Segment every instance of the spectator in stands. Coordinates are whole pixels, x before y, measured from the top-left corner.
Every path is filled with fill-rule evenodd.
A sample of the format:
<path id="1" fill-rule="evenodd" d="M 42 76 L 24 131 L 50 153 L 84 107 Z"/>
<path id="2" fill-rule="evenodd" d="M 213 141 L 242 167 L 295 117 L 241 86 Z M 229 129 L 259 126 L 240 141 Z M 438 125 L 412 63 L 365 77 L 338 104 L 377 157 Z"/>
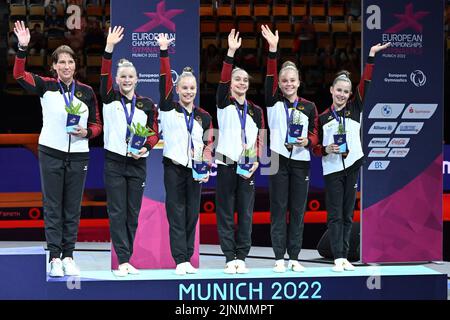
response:
<path id="1" fill-rule="evenodd" d="M 77 5 L 81 7 L 82 8 L 83 8 L 83 4 L 84 0 L 67 0 L 67 5 Z"/>
<path id="2" fill-rule="evenodd" d="M 319 67 L 321 67 L 324 71 L 324 73 L 333 72 L 335 72 L 337 68 L 335 56 L 333 54 L 333 48 L 329 43 L 325 48 L 323 52 L 319 54 Z"/>
<path id="3" fill-rule="evenodd" d="M 48 37 L 64 37 L 65 26 L 63 18 L 57 16 L 56 8 L 54 7 L 48 7 L 50 11 L 50 14 L 47 14 L 45 18 L 45 26 L 47 30 L 47 33 Z"/>
<path id="4" fill-rule="evenodd" d="M 58 5 L 62 5 L 65 9 L 65 0 L 46 0 L 44 5 L 46 10 L 46 14 L 48 15 L 57 14 L 57 7 Z"/>
<path id="5" fill-rule="evenodd" d="M 256 48 L 254 49 L 249 49 L 243 52 L 240 61 L 241 65 L 245 65 L 247 70 L 251 70 L 253 71 L 258 69 L 259 65 L 258 61 L 258 57 L 256 53 Z"/>
<path id="6" fill-rule="evenodd" d="M 342 50 L 340 56 L 340 64 L 341 62 L 340 68 L 347 70 L 351 73 L 357 72 L 359 70 L 358 65 L 358 57 L 354 51 L 351 45 L 347 44 L 345 50 Z"/>
<path id="7" fill-rule="evenodd" d="M 303 272 L 305 269 L 298 260 L 302 245 L 304 225 L 303 221 L 307 200 L 309 184 L 310 160 L 310 149 L 316 145 L 318 141 L 317 123 L 318 117 L 316 107 L 314 103 L 298 96 L 298 90 L 300 86 L 300 78 L 299 71 L 294 63 L 290 61 L 284 62 L 277 76 L 277 48 L 279 39 L 278 32 L 273 33 L 267 25 L 262 25 L 262 34 L 269 44 L 269 55 L 267 61 L 267 73 L 265 87 L 265 103 L 267 107 L 268 123 L 270 129 L 271 153 L 272 167 L 278 169 L 269 176 L 272 247 L 274 251 L 276 261 L 273 271 L 282 273 L 286 271 L 284 257 L 287 251 L 289 258 L 288 269 L 297 272 Z M 288 137 L 294 125 L 302 125 L 300 135 L 291 141 Z M 286 218 L 289 211 L 289 219 Z"/>
<path id="8" fill-rule="evenodd" d="M 347 260 L 355 205 L 359 170 L 362 164 L 364 156 L 360 136 L 360 122 L 364 96 L 368 89 L 373 71 L 376 53 L 388 47 L 390 43 L 378 44 L 371 47 L 365 68 L 353 99 L 349 99 L 352 92 L 352 85 L 348 71 L 344 70 L 338 73 L 330 88 L 333 104 L 319 116 L 319 143 L 313 149 L 315 155 L 322 157 L 322 164 L 324 177 L 328 227 L 331 247 L 335 264 L 332 270 L 338 272 L 355 270 L 354 266 Z M 336 134 L 344 134 L 347 139 L 338 145 Z"/>
<path id="9" fill-rule="evenodd" d="M 209 44 L 207 48 L 203 50 L 202 49 L 201 64 L 207 72 L 203 72 L 202 75 L 202 80 L 201 82 L 206 84 L 206 73 L 209 72 L 218 72 L 220 69 L 220 64 L 222 60 L 222 58 L 219 52 L 219 49 L 213 44 Z"/>
<path id="10" fill-rule="evenodd" d="M 356 19 L 361 16 L 361 1 L 359 0 L 351 0 L 350 7 L 350 15 Z"/>
<path id="11" fill-rule="evenodd" d="M 43 33 L 42 32 L 41 25 L 37 22 L 34 26 L 33 30 L 31 32 L 31 39 L 29 44 L 30 54 L 30 55 L 34 55 L 39 54 L 42 56 L 46 56 L 46 38 L 45 38 Z"/>
<path id="12" fill-rule="evenodd" d="M 304 16 L 303 19 L 296 24 L 296 27 L 294 43 L 293 52 L 302 54 L 314 52 L 315 46 L 315 30 L 314 26 L 311 22 L 309 16 Z"/>
<path id="13" fill-rule="evenodd" d="M 206 70 L 213 72 L 219 71 L 220 69 L 220 64 L 222 60 L 222 58 L 217 47 L 213 44 L 209 44 L 205 52 L 203 62 L 203 66 L 206 66 L 205 69 Z"/>
<path id="14" fill-rule="evenodd" d="M 168 49 L 174 38 L 168 38 L 166 34 L 160 33 L 157 40 L 160 48 L 160 103 L 159 103 L 161 127 L 164 138 L 163 160 L 164 172 L 164 183 L 166 194 L 165 202 L 168 221 L 171 253 L 176 265 L 175 274 L 182 275 L 197 273 L 197 269 L 192 266 L 191 261 L 194 251 L 196 228 L 198 223 L 200 207 L 201 185 L 209 181 L 209 169 L 211 165 L 212 127 L 212 117 L 203 109 L 193 104 L 197 93 L 197 81 L 190 67 L 186 67 L 179 76 L 175 88 L 179 101 L 174 100 L 173 90 L 174 90 Z M 206 169 L 203 178 L 194 178 L 194 171 L 196 162 Z"/>
<path id="15" fill-rule="evenodd" d="M 19 48 L 15 61 L 13 75 L 20 85 L 28 92 L 39 95 L 41 101 L 43 117 L 43 125 L 39 138 L 39 161 L 43 200 L 45 232 L 49 253 L 50 267 L 49 277 L 79 276 L 80 272 L 73 259 L 73 252 L 76 244 L 83 191 L 87 172 L 89 157 L 89 149 L 88 140 L 99 135 L 102 129 L 95 93 L 92 88 L 74 79 L 76 68 L 75 60 L 76 56 L 72 49 L 65 45 L 57 48 L 52 55 L 52 68 L 55 78 L 42 77 L 25 71 L 26 57 L 31 36 L 23 21 L 16 21 L 14 31 L 19 41 Z M 78 106 L 80 113 L 79 123 L 71 130 L 67 124 L 68 114 L 66 110 Z"/>
<path id="16" fill-rule="evenodd" d="M 136 69 L 130 61 L 122 58 L 119 62 L 115 80 L 119 90 L 113 89 L 113 80 L 111 72 L 112 56 L 115 45 L 123 39 L 123 27 L 117 26 L 109 30 L 102 62 L 100 93 L 103 101 L 104 139 L 105 156 L 104 177 L 107 200 L 107 208 L 110 224 L 110 232 L 114 249 L 119 261 L 118 269 L 114 271 L 114 275 L 122 277 L 131 274 L 136 274 L 140 272 L 129 263 L 133 253 L 134 240 L 138 224 L 138 219 L 147 176 L 146 162 L 150 151 L 157 143 L 159 139 L 158 126 L 158 112 L 152 100 L 146 97 L 137 95 L 135 89 L 138 81 Z M 146 138 L 143 145 L 137 154 L 128 152 L 130 143 L 131 133 L 127 126 L 134 126 L 139 124 L 150 129 L 153 135 Z"/>
<path id="17" fill-rule="evenodd" d="M 216 205 L 217 223 L 220 245 L 226 259 L 226 265 L 224 272 L 228 274 L 243 273 L 249 273 L 245 260 L 251 248 L 251 241 L 252 221 L 255 191 L 255 179 L 254 174 L 259 165 L 259 156 L 262 149 L 261 134 L 260 130 L 264 129 L 264 117 L 262 109 L 247 99 L 246 95 L 249 88 L 249 74 L 244 70 L 237 67 L 233 69 L 234 56 L 236 51 L 240 48 L 242 40 L 233 28 L 228 37 L 228 50 L 223 65 L 220 82 L 218 86 L 216 99 L 219 134 L 219 139 L 216 151 L 217 174 Z M 238 215 L 238 224 L 235 233 L 234 214 L 236 210 Z M 241 169 L 245 167 L 245 172 Z"/>
<path id="18" fill-rule="evenodd" d="M 17 45 L 18 45 L 18 41 L 17 37 L 13 31 L 10 31 L 8 35 L 8 54 L 13 55 L 17 54 L 16 53 Z"/>
<path id="19" fill-rule="evenodd" d="M 72 29 L 66 32 L 65 33 L 65 38 L 67 39 L 68 43 L 70 43 L 72 48 L 76 53 L 78 55 L 82 55 L 83 53 L 85 36 L 84 33 L 86 22 L 85 17 L 81 17 L 81 24 L 80 29 Z"/>
<path id="20" fill-rule="evenodd" d="M 100 0 L 86 0 L 85 3 L 86 6 L 90 5 L 99 6 L 100 4 Z"/>
<path id="21" fill-rule="evenodd" d="M 84 42 L 87 53 L 96 53 L 101 51 L 101 44 L 104 43 L 104 33 L 100 26 L 100 21 L 95 17 L 89 17 L 88 19 L 85 37 Z"/>

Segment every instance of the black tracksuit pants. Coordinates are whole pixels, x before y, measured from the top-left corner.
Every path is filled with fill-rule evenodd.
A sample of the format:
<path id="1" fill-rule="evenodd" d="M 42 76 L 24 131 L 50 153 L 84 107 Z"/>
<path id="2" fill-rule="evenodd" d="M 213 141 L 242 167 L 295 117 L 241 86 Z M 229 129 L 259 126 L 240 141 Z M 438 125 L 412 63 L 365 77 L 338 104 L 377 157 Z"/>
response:
<path id="1" fill-rule="evenodd" d="M 167 158 L 163 158 L 164 170 L 164 181 L 166 193 L 166 211 L 169 224 L 170 247 L 173 258 L 177 264 L 189 262 L 194 252 L 195 234 L 199 216 L 201 191 L 201 184 L 193 179 L 192 174 L 192 169 L 175 163 L 171 160 Z"/>
<path id="2" fill-rule="evenodd" d="M 255 190 L 254 181 L 254 174 L 247 180 L 236 174 L 236 163 L 227 165 L 218 165 L 217 172 L 216 201 L 216 205 L 217 225 L 221 248 L 226 258 L 226 262 L 232 261 L 236 258 L 244 261 L 250 251 L 251 245 L 252 219 L 253 214 Z M 235 208 L 239 217 L 235 236 L 234 216 Z"/>
<path id="3" fill-rule="evenodd" d="M 269 177 L 270 197 L 271 227 L 271 239 L 276 261 L 284 258 L 286 250 L 291 260 L 297 260 L 302 246 L 304 223 L 304 213 L 306 207 L 309 183 L 309 162 L 293 160 L 280 155 L 279 158 L 279 167 L 277 172 Z M 290 213 L 287 220 L 287 212 Z"/>
<path id="4" fill-rule="evenodd" d="M 81 203 L 88 165 L 88 160 L 82 160 L 78 161 L 70 160 L 62 160 L 39 150 L 39 163 L 41 179 L 41 186 L 42 190 L 45 228 L 45 233 L 48 249 L 50 253 L 49 258 L 50 262 L 53 258 L 58 258 L 73 257 L 73 253 L 77 239 L 78 230 L 81 211 Z"/>
<path id="5" fill-rule="evenodd" d="M 111 239 L 120 264 L 128 263 L 133 253 L 133 248 L 134 240 L 138 224 L 138 219 L 145 187 L 146 173 L 146 164 L 147 158 L 135 159 L 111 153 L 106 151 L 104 174 L 104 178 L 107 200 L 107 209 L 109 218 Z"/>
<path id="6" fill-rule="evenodd" d="M 354 209 L 356 199 L 359 170 L 353 170 L 342 174 L 333 174 L 324 176 L 325 184 L 327 216 L 327 223 L 331 248 L 334 258 L 334 259 L 343 258 L 347 258 L 349 249 Z"/>

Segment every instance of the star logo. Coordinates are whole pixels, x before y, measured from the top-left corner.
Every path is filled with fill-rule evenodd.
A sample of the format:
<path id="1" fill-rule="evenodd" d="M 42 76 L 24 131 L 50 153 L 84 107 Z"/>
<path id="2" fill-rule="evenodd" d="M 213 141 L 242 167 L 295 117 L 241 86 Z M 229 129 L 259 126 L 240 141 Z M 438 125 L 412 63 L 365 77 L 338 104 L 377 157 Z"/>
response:
<path id="1" fill-rule="evenodd" d="M 398 33 L 406 29 L 411 28 L 417 32 L 422 33 L 422 29 L 423 29 L 422 25 L 417 22 L 426 16 L 431 12 L 427 11 L 423 11 L 413 12 L 413 4 L 411 3 L 405 6 L 405 12 L 402 14 L 394 14 L 395 17 L 400 20 L 397 24 L 389 28 L 385 33 Z"/>
<path id="2" fill-rule="evenodd" d="M 165 6 L 165 1 L 162 1 L 157 4 L 156 12 L 144 12 L 145 15 L 152 19 L 150 21 L 134 30 L 134 32 L 148 32 L 153 29 L 160 25 L 162 25 L 174 33 L 176 29 L 176 24 L 170 20 L 177 15 L 185 11 L 181 9 L 174 9 L 166 11 Z"/>

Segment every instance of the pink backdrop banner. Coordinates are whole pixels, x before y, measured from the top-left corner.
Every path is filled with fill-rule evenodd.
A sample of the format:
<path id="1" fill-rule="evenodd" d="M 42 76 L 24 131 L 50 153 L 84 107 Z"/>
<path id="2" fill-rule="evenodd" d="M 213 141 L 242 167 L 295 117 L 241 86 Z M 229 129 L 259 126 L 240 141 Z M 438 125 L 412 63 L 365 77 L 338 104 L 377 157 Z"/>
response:
<path id="1" fill-rule="evenodd" d="M 139 218 L 138 227 L 134 244 L 134 251 L 130 263 L 138 269 L 166 269 L 175 268 L 176 265 L 171 255 L 169 233 L 169 227 L 164 204 L 152 200 L 144 197 Z M 199 267 L 199 224 L 198 222 L 196 231 L 195 250 L 191 262 L 194 267 Z M 117 269 L 118 265 L 117 257 L 113 247 L 111 248 L 111 265 L 112 269 Z"/>

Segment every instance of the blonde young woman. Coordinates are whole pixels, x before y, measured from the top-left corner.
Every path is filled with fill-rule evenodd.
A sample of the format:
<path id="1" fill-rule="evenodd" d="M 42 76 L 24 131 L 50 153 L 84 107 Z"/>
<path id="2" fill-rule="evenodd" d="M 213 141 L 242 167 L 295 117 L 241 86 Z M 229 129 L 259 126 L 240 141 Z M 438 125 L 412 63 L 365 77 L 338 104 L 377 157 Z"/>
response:
<path id="1" fill-rule="evenodd" d="M 254 182 L 254 173 L 260 164 L 258 156 L 262 147 L 259 138 L 260 130 L 264 128 L 263 110 L 245 97 L 249 87 L 249 74 L 241 68 L 233 68 L 234 55 L 241 45 L 241 39 L 238 32 L 232 29 L 228 37 L 228 51 L 224 62 L 219 85 L 217 91 L 217 113 L 219 129 L 219 138 L 216 150 L 217 175 L 216 198 L 216 204 L 217 224 L 221 248 L 226 258 L 226 264 L 224 272 L 229 274 L 249 272 L 245 260 L 250 250 L 255 187 Z M 248 174 L 237 174 L 237 168 L 242 157 L 247 151 L 247 154 L 253 153 L 256 157 L 253 162 Z M 236 235 L 234 229 L 234 211 L 238 212 L 238 222 Z"/>
<path id="2" fill-rule="evenodd" d="M 103 102 L 105 160 L 104 179 L 107 198 L 107 208 L 110 224 L 110 230 L 113 246 L 118 258 L 119 266 L 114 272 L 115 276 L 123 277 L 129 274 L 136 274 L 140 272 L 129 263 L 133 253 L 134 240 L 138 224 L 138 219 L 141 206 L 147 173 L 146 163 L 149 152 L 157 143 L 159 139 L 158 133 L 157 110 L 153 102 L 150 98 L 138 95 L 136 89 L 138 79 L 136 69 L 130 61 L 123 59 L 119 61 L 115 80 L 118 90 L 114 89 L 111 71 L 113 48 L 123 39 L 124 27 L 116 26 L 109 30 L 102 62 L 100 92 Z M 135 124 L 150 128 L 154 135 L 148 137 L 137 154 L 128 152 L 131 136 L 129 126 Z"/>
<path id="3" fill-rule="evenodd" d="M 197 269 L 193 267 L 190 261 L 194 252 L 195 233 L 199 215 L 201 191 L 201 184 L 209 181 L 209 173 L 206 177 L 199 179 L 194 178 L 192 169 L 194 161 L 197 156 L 210 167 L 211 159 L 212 131 L 212 119 L 208 112 L 193 104 L 197 93 L 197 81 L 190 67 L 186 67 L 179 76 L 175 89 L 178 96 L 178 101 L 174 101 L 173 92 L 173 86 L 168 49 L 173 39 L 169 39 L 166 34 L 159 34 L 158 41 L 160 48 L 160 101 L 159 105 L 161 125 L 164 142 L 163 156 L 164 172 L 164 181 L 166 193 L 166 210 L 169 223 L 169 231 L 171 252 L 176 265 L 175 274 L 182 275 L 193 273 L 197 273 Z"/>
<path id="4" fill-rule="evenodd" d="M 327 221 L 332 252 L 334 256 L 334 262 L 333 271 L 338 272 L 355 270 L 354 266 L 347 260 L 356 196 L 359 171 L 362 164 L 364 155 L 362 149 L 360 134 L 360 124 L 364 98 L 371 80 L 374 67 L 375 54 L 388 47 L 390 43 L 378 44 L 371 47 L 367 61 L 360 82 L 352 99 L 352 85 L 349 72 L 344 70 L 337 74 L 330 89 L 333 104 L 319 116 L 319 144 L 314 147 L 314 154 L 322 157 L 322 163 L 325 185 L 327 216 Z M 345 133 L 346 139 L 346 144 L 338 145 L 335 135 L 339 133 Z"/>
<path id="5" fill-rule="evenodd" d="M 273 272 L 285 272 L 286 268 L 284 258 L 286 251 L 289 257 L 288 269 L 300 273 L 306 269 L 298 262 L 298 257 L 302 247 L 303 233 L 303 220 L 307 199 L 309 183 L 310 161 L 310 149 L 318 143 L 317 125 L 318 117 L 316 107 L 314 103 L 298 96 L 300 81 L 299 69 L 290 61 L 284 63 L 277 75 L 277 47 L 279 39 L 278 32 L 273 33 L 266 25 L 262 25 L 262 34 L 269 44 L 269 55 L 267 61 L 267 71 L 265 87 L 265 96 L 270 134 L 272 161 L 278 161 L 278 170 L 269 177 L 270 181 L 271 239 L 276 261 Z M 294 125 L 300 126 L 298 136 L 288 139 Z M 289 211 L 289 224 L 286 218 Z"/>

